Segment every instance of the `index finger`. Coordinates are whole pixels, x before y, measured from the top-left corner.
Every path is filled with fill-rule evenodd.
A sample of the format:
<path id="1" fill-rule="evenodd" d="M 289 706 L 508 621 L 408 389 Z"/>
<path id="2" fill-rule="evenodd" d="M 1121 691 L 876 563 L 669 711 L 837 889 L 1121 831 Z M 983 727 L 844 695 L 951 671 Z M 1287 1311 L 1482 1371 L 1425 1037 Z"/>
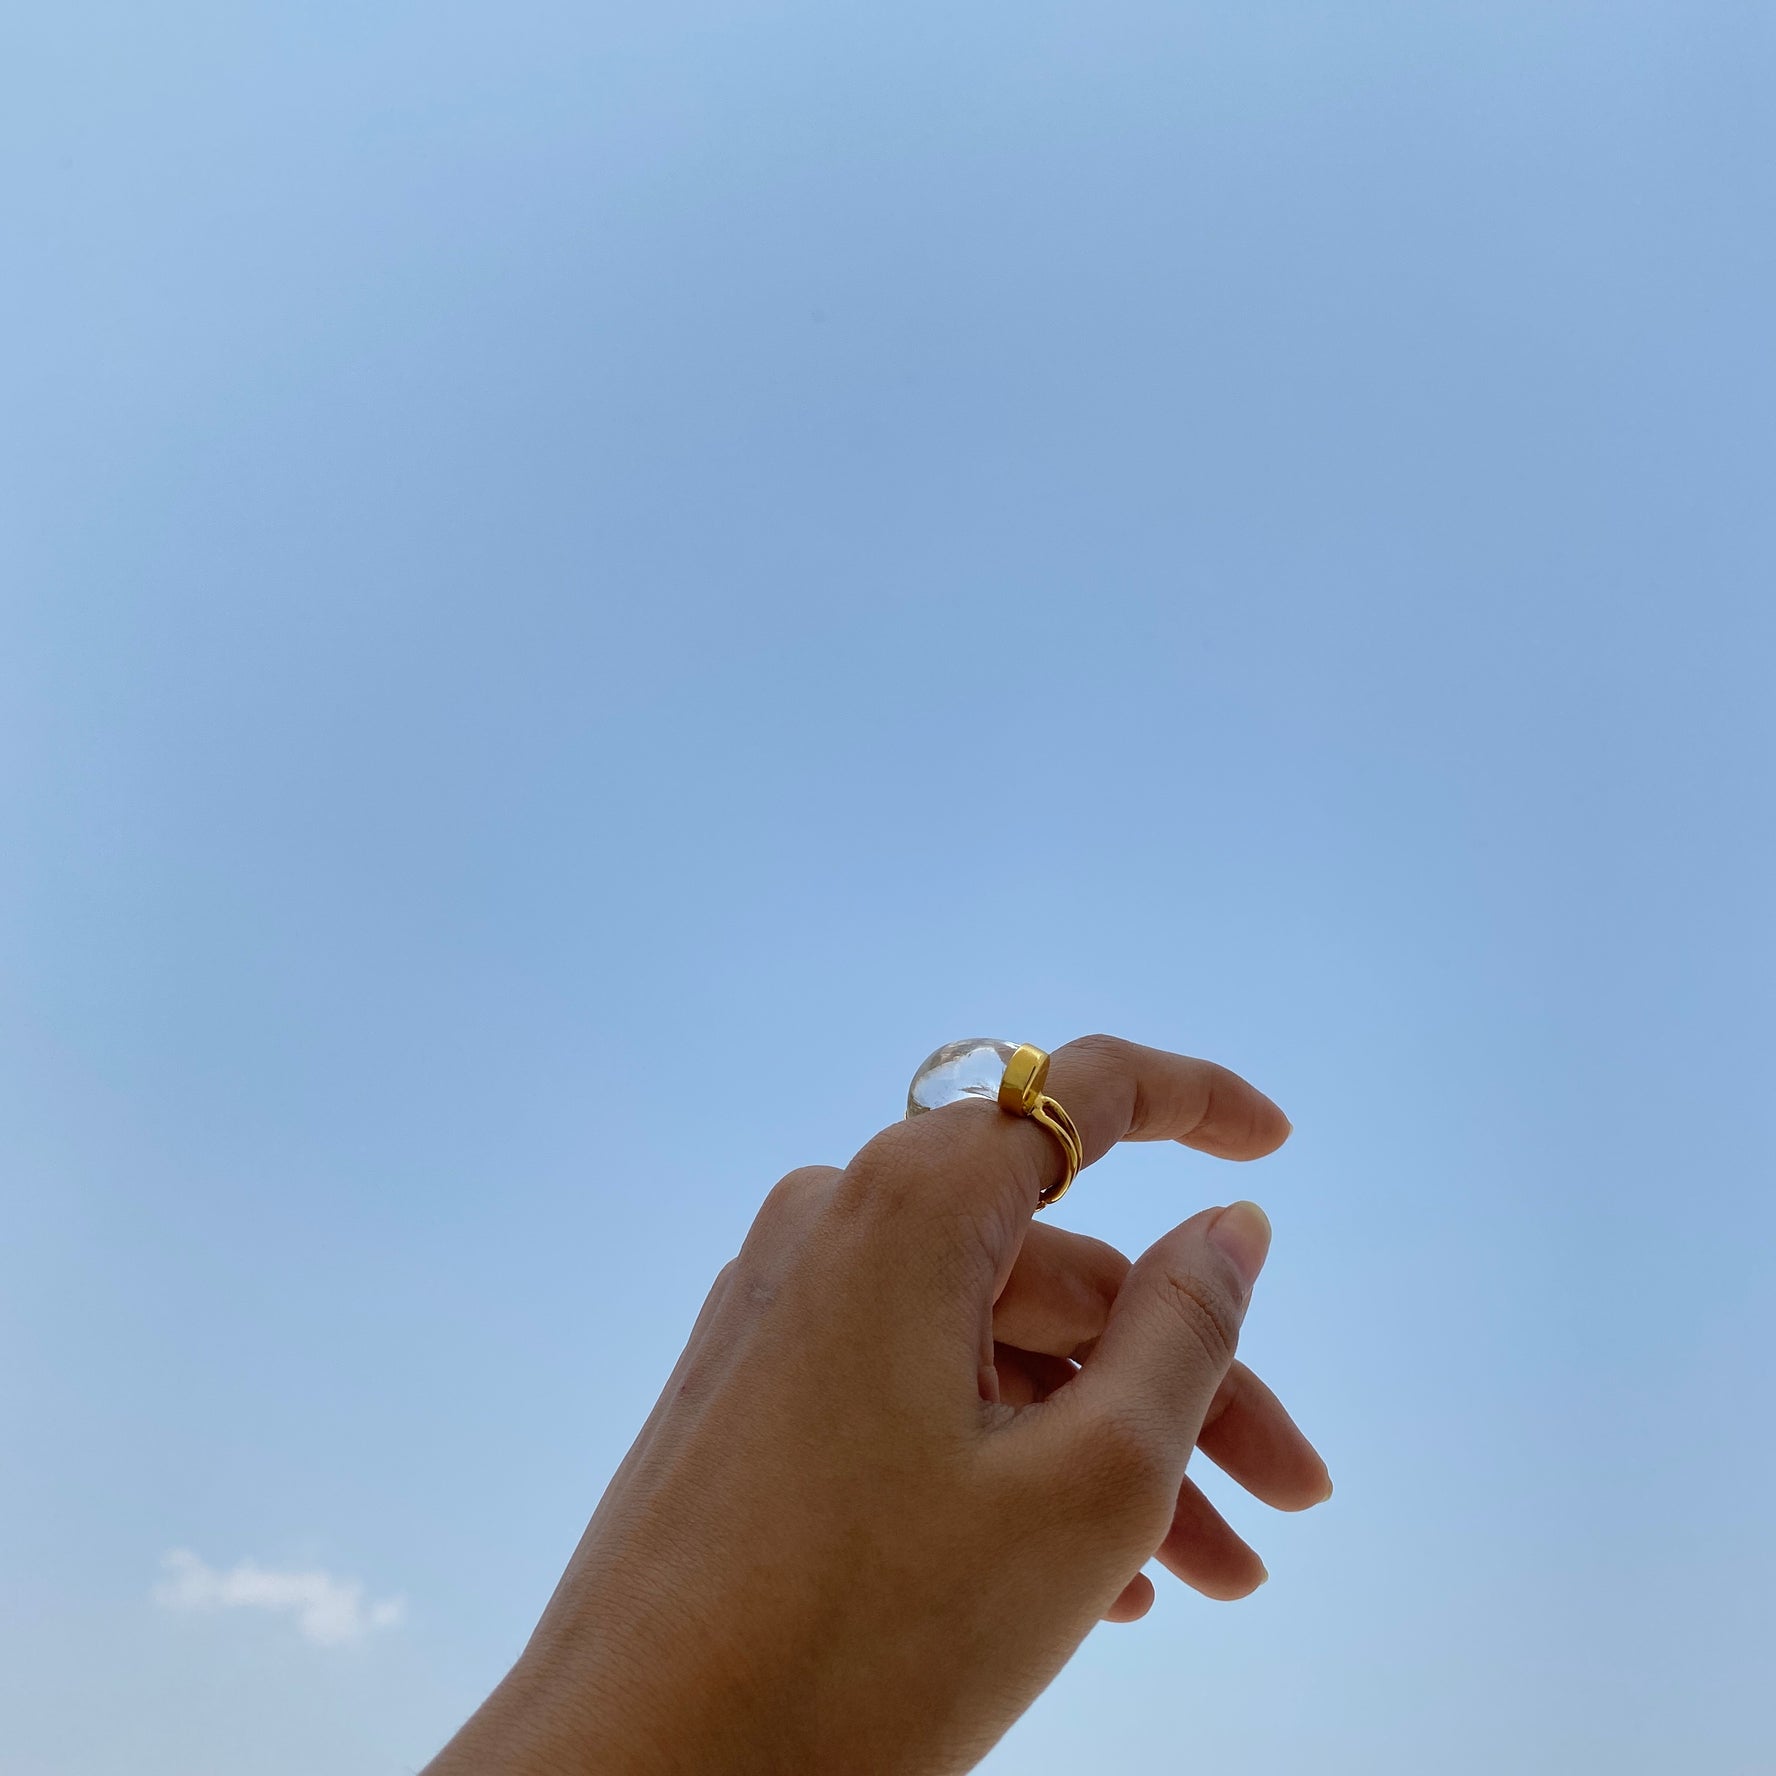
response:
<path id="1" fill-rule="evenodd" d="M 1069 1043 L 1052 1055 L 1048 1089 L 1073 1115 L 1085 1145 L 1087 1165 L 1122 1140 L 1173 1140 L 1221 1158 L 1246 1161 L 1272 1153 L 1286 1140 L 1293 1126 L 1274 1102 L 1234 1072 L 1219 1064 L 1096 1034 Z"/>
<path id="2" fill-rule="evenodd" d="M 1088 1166 L 1122 1140 L 1173 1140 L 1218 1157 L 1246 1161 L 1275 1151 L 1292 1131 L 1289 1121 L 1271 1099 L 1218 1063 L 1094 1034 L 1054 1050 L 1045 1091 L 1069 1112 L 1080 1135 Z M 1064 1176 L 1064 1159 L 1053 1135 L 1029 1119 L 1008 1114 L 986 1100 L 968 1099 L 885 1129 L 860 1152 L 848 1170 L 871 1177 L 872 1186 L 892 1190 L 902 1205 L 933 1204 L 948 1218 L 961 1209 L 994 1224 L 996 1256 L 1007 1264 L 1043 1190 Z"/>

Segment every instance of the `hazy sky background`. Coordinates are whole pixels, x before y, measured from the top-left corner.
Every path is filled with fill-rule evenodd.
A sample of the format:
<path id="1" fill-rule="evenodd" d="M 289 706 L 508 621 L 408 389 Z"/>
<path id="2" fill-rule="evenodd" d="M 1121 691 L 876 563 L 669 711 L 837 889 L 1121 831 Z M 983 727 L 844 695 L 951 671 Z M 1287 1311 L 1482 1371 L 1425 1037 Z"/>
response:
<path id="1" fill-rule="evenodd" d="M 1245 1347 L 1327 1451 L 1338 1496 L 1302 1520 L 1229 1499 L 1275 1576 L 1252 1602 L 1217 1607 L 1168 1582 L 1146 1622 L 1101 1630 L 986 1766 L 1007 1776 L 1172 1768 L 1231 1776 L 1751 1776 L 1776 1766 L 1768 1687 L 1776 1628 L 1772 1070 L 1776 613 L 1776 12 L 1769 4 L 810 4 L 58 4 L 0 25 L 0 1739 L 5 1776 L 368 1776 L 422 1765 L 514 1655 L 764 1188 L 795 1163 L 841 1160 L 899 1109 L 911 1069 L 940 1040 L 981 1032 L 1053 1045 L 1097 1027 L 1225 1060 L 1277 1097 L 1298 1125 L 1286 1154 L 1238 1174 L 1176 1149 L 1114 1155 L 1057 1214 L 1132 1251 L 1204 1203 L 1254 1194 L 1278 1228 Z"/>

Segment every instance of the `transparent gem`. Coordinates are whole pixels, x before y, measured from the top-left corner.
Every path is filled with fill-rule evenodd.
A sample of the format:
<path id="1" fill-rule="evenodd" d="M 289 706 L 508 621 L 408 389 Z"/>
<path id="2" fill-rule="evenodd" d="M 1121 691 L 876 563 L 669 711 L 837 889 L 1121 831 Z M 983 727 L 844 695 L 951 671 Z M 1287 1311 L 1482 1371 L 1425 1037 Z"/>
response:
<path id="1" fill-rule="evenodd" d="M 906 1113 L 909 1118 L 970 1096 L 995 1100 L 1008 1062 L 1016 1051 L 1016 1045 L 988 1038 L 971 1038 L 945 1044 L 930 1055 L 917 1070 L 909 1088 Z"/>

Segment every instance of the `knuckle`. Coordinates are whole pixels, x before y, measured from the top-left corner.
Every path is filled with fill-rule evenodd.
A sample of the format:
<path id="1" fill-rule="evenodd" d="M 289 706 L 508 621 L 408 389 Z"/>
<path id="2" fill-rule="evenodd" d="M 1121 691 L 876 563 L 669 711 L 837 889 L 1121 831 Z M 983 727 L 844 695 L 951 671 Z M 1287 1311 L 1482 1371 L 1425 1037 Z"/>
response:
<path id="1" fill-rule="evenodd" d="M 843 1211 L 873 1210 L 895 1212 L 910 1203 L 952 1197 L 962 1119 L 952 1115 L 953 1107 L 914 1122 L 894 1123 L 873 1137 L 848 1164 L 835 1191 L 835 1204 Z"/>
<path id="2" fill-rule="evenodd" d="M 913 1122 L 889 1126 L 868 1142 L 834 1181 L 826 1208 L 835 1232 L 872 1250 L 886 1244 L 916 1255 L 928 1278 L 947 1287 L 973 1286 L 985 1254 L 997 1251 L 1001 1242 L 994 1205 L 966 1187 L 971 1131 L 978 1127 L 958 1105 Z"/>
<path id="3" fill-rule="evenodd" d="M 1142 1494 L 1163 1480 L 1166 1467 L 1165 1452 L 1155 1427 L 1141 1416 L 1126 1410 L 1106 1414 L 1093 1425 L 1090 1439 L 1095 1457 L 1091 1464 L 1102 1487 L 1116 1495 Z"/>
<path id="4" fill-rule="evenodd" d="M 822 1195 L 838 1175 L 838 1168 L 826 1165 L 812 1164 L 796 1168 L 785 1174 L 775 1187 L 802 1199 Z"/>
<path id="5" fill-rule="evenodd" d="M 1121 1039 L 1099 1031 L 1076 1038 L 1064 1045 L 1064 1052 L 1072 1062 L 1087 1062 L 1095 1067 L 1112 1068 L 1120 1066 L 1125 1056 L 1127 1044 Z"/>
<path id="6" fill-rule="evenodd" d="M 846 1223 L 877 1215 L 890 1206 L 904 1187 L 899 1168 L 883 1153 L 867 1148 L 856 1156 L 835 1181 L 829 1205 L 835 1220 Z"/>
<path id="7" fill-rule="evenodd" d="M 847 1178 L 855 1178 L 873 1183 L 892 1176 L 906 1168 L 920 1144 L 917 1137 L 925 1132 L 911 1122 L 903 1121 L 886 1126 L 868 1140 L 844 1169 Z"/>
<path id="8" fill-rule="evenodd" d="M 1160 1274 L 1156 1295 L 1198 1351 L 1206 1366 L 1222 1372 L 1230 1365 L 1236 1352 L 1241 1316 L 1237 1304 L 1224 1291 L 1189 1271 L 1167 1269 Z"/>
<path id="9" fill-rule="evenodd" d="M 1077 1347 L 1102 1335 L 1113 1311 L 1123 1279 L 1107 1266 L 1094 1268 L 1084 1261 L 1078 1266 L 1041 1279 L 1030 1287 L 1041 1289 L 1043 1310 Z M 1019 1280 L 1014 1269 L 1013 1284 Z"/>
<path id="10" fill-rule="evenodd" d="M 1140 1107 L 1139 1072 L 1134 1056 L 1134 1044 L 1102 1032 L 1077 1037 L 1055 1053 L 1070 1092 L 1077 1081 L 1087 1082 L 1091 1099 L 1097 1104 L 1105 1135 L 1112 1142 L 1137 1128 Z"/>
<path id="11" fill-rule="evenodd" d="M 1197 1138 L 1206 1150 L 1232 1158 L 1250 1157 L 1259 1150 L 1263 1121 L 1262 1107 L 1248 1093 L 1239 1089 L 1241 1082 L 1224 1067 L 1207 1062 L 1205 1100 Z"/>
<path id="12" fill-rule="evenodd" d="M 1088 1236 L 1081 1236 L 1078 1269 L 1085 1287 L 1105 1312 L 1114 1303 L 1127 1280 L 1131 1267 L 1131 1260 L 1115 1246 Z"/>
<path id="13" fill-rule="evenodd" d="M 1124 1552 L 1135 1548 L 1148 1555 L 1163 1539 L 1175 1508 L 1178 1483 L 1176 1464 L 1160 1424 L 1137 1412 L 1119 1409 L 1096 1414 L 1078 1428 L 1066 1467 L 1066 1475 L 1050 1501 L 1063 1512 L 1070 1534 L 1101 1538 L 1106 1547 Z"/>
<path id="14" fill-rule="evenodd" d="M 707 1292 L 693 1329 L 693 1335 L 703 1329 L 713 1317 L 720 1313 L 728 1301 L 734 1280 L 739 1271 L 740 1259 L 736 1256 L 725 1264 L 715 1276 Z"/>
<path id="15" fill-rule="evenodd" d="M 805 1166 L 785 1174 L 767 1193 L 756 1214 L 742 1253 L 750 1257 L 760 1244 L 776 1245 L 799 1236 L 832 1188 L 832 1181 L 839 1175 L 833 1167 Z"/>

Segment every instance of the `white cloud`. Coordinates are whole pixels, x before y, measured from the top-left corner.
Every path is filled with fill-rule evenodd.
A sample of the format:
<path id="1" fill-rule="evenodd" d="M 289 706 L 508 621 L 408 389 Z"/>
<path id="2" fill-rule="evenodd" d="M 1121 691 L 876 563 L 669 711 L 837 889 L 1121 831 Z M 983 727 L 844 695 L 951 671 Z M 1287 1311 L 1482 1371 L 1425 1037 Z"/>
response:
<path id="1" fill-rule="evenodd" d="M 188 1549 L 175 1549 L 162 1556 L 163 1577 L 154 1590 L 155 1601 L 165 1608 L 186 1611 L 213 1611 L 238 1608 L 256 1608 L 293 1616 L 299 1632 L 316 1645 L 338 1645 L 360 1641 L 370 1632 L 396 1625 L 404 1614 L 404 1601 L 398 1597 L 372 1602 L 367 1599 L 361 1582 L 340 1579 L 322 1570 L 277 1570 L 246 1560 L 225 1571 L 212 1567 Z"/>

